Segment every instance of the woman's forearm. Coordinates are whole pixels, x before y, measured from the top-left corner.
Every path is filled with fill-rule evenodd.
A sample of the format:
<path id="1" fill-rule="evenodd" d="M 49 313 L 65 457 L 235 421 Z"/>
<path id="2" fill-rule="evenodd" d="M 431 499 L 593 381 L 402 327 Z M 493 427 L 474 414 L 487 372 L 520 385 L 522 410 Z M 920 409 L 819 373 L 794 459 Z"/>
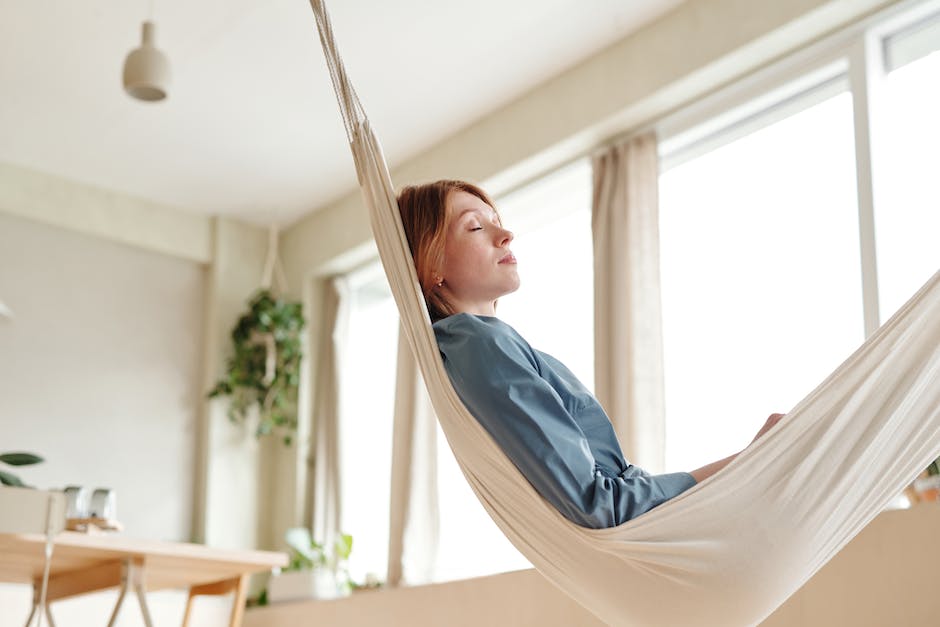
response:
<path id="1" fill-rule="evenodd" d="M 721 470 L 737 457 L 739 452 L 730 456 L 697 469 L 689 473 L 697 482 L 701 482 Z M 776 425 L 785 415 L 776 413 L 769 416 L 765 423 L 754 438 L 751 443 L 752 444 L 762 437 Z"/>
<path id="2" fill-rule="evenodd" d="M 697 483 L 699 483 L 710 477 L 722 469 L 737 457 L 738 453 L 737 453 L 715 462 L 714 462 L 692 471 L 690 473 Z"/>

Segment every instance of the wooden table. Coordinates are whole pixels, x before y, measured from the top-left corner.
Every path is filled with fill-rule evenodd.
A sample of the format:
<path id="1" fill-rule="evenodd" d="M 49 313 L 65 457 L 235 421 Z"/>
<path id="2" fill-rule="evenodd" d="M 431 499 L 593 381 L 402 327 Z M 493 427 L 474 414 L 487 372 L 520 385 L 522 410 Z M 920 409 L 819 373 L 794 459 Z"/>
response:
<path id="1" fill-rule="evenodd" d="M 239 627 L 243 615 L 249 574 L 288 565 L 287 555 L 275 552 L 216 549 L 202 545 L 130 539 L 120 535 L 92 534 L 65 531 L 56 535 L 51 564 L 46 607 L 38 609 L 38 593 L 34 595 L 33 613 L 45 610 L 51 627 L 55 627 L 48 606 L 53 601 L 108 588 L 120 587 L 120 593 L 109 624 L 113 624 L 127 592 L 137 595 L 146 626 L 152 624 L 146 601 L 146 591 L 171 588 L 188 589 L 189 595 L 183 620 L 184 627 L 188 624 L 193 600 L 195 596 L 235 593 L 230 623 L 231 627 Z M 37 592 L 43 571 L 45 536 L 38 534 L 0 534 L 0 582 L 31 583 Z"/>

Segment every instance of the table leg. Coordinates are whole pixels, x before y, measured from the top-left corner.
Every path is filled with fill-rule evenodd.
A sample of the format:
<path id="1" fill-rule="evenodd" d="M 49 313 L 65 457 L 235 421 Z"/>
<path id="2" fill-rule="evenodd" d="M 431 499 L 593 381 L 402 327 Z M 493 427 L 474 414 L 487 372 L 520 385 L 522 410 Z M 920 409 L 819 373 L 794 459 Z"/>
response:
<path id="1" fill-rule="evenodd" d="M 108 627 L 114 627 L 115 622 L 117 618 L 118 613 L 123 603 L 124 598 L 126 593 L 126 586 L 122 585 L 119 592 L 119 595 L 114 608 L 112 614 L 108 623 Z"/>
<path id="2" fill-rule="evenodd" d="M 31 612 L 26 622 L 25 627 L 30 627 L 32 623 L 33 617 L 35 616 L 38 603 L 34 598 L 34 600 Z"/>
<path id="3" fill-rule="evenodd" d="M 193 601 L 195 597 L 191 589 L 188 597 L 183 618 L 182 627 L 188 627 L 190 622 L 192 608 L 193 606 Z"/>
<path id="4" fill-rule="evenodd" d="M 31 612 L 26 622 L 26 627 L 31 627 L 34 618 L 37 614 L 37 609 L 40 615 L 40 619 L 38 622 L 39 626 L 41 627 L 42 623 L 41 619 L 41 615 L 44 611 L 46 615 L 49 627 L 55 627 L 55 623 L 52 615 L 50 606 L 48 602 L 41 609 L 38 594 L 36 594 L 32 606 Z"/>
<path id="5" fill-rule="evenodd" d="M 144 620 L 145 626 L 148 627 L 153 627 L 152 620 L 146 600 L 146 591 L 141 580 L 135 584 L 135 589 L 137 594 L 138 600 Z"/>
<path id="6" fill-rule="evenodd" d="M 121 565 L 120 593 L 107 627 L 113 627 L 117 618 L 118 613 L 128 592 L 131 588 L 136 594 L 146 627 L 152 627 L 152 621 L 146 600 L 144 580 L 144 568 L 142 563 L 133 559 L 125 559 Z"/>
<path id="7" fill-rule="evenodd" d="M 34 582 L 33 591 L 33 602 L 30 614 L 26 622 L 26 627 L 31 627 L 34 617 L 38 616 L 37 625 L 42 626 L 42 614 L 45 613 L 46 619 L 49 627 L 55 627 L 55 623 L 51 611 L 50 605 L 51 599 L 46 599 L 44 604 L 39 581 L 38 580 Z"/>
<path id="8" fill-rule="evenodd" d="M 244 614 L 247 596 L 248 579 L 248 575 L 243 575 L 238 578 L 237 588 L 234 595 L 232 611 L 230 621 L 230 627 L 241 627 L 242 620 Z"/>
<path id="9" fill-rule="evenodd" d="M 243 618 L 246 599 L 249 575 L 245 574 L 238 577 L 209 584 L 194 586 L 190 589 L 182 625 L 184 627 L 189 627 L 194 598 L 198 596 L 212 596 L 223 595 L 234 591 L 232 610 L 230 616 L 230 627 L 240 627 Z"/>

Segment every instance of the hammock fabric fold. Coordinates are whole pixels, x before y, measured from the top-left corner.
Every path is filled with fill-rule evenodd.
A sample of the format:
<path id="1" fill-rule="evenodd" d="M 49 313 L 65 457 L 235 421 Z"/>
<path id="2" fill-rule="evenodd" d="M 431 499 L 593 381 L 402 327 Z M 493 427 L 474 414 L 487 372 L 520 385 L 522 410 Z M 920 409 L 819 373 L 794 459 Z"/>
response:
<path id="1" fill-rule="evenodd" d="M 617 528 L 591 530 L 571 524 L 537 494 L 459 400 L 444 370 L 403 231 L 394 190 L 382 150 L 344 70 L 322 0 L 311 1 L 378 248 L 411 347 L 417 359 L 441 426 L 468 482 L 498 527 L 547 579 L 610 625 L 653 626 L 757 625 L 789 597 L 904 489 L 940 452 L 940 272 L 901 309 L 769 433 L 719 473 L 672 500 Z"/>

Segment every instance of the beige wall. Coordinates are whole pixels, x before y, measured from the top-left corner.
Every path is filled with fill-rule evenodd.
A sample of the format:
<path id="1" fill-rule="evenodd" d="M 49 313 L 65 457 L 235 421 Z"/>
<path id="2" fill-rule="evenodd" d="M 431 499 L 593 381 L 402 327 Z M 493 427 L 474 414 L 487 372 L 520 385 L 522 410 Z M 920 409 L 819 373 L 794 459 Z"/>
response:
<path id="1" fill-rule="evenodd" d="M 877 518 L 795 595 L 761 625 L 767 627 L 883 627 L 891 626 L 928 627 L 940 624 L 940 596 L 937 592 L 937 568 L 940 563 L 940 544 L 936 540 L 940 522 L 940 504 L 921 504 L 909 510 L 885 512 Z"/>
<path id="2" fill-rule="evenodd" d="M 384 627 L 598 627 L 605 625 L 550 584 L 533 569 L 486 577 L 417 587 L 361 592 L 343 600 L 282 603 L 246 611 L 245 627 L 310 627 L 317 626 L 370 627 L 380 625 Z"/>
<path id="3" fill-rule="evenodd" d="M 33 450 L 47 459 L 43 464 L 21 469 L 20 476 L 41 488 L 61 488 L 69 484 L 112 488 L 117 492 L 118 514 L 129 535 L 182 541 L 190 539 L 193 511 L 193 485 L 202 363 L 201 333 L 205 279 L 202 265 L 28 220 L 0 214 L 0 292 L 16 319 L 0 321 L 0 449 Z"/>
<path id="4" fill-rule="evenodd" d="M 35 484 L 56 488 L 68 483 L 107 485 L 118 490 L 119 514 L 129 534 L 144 537 L 202 541 L 215 546 L 242 548 L 273 545 L 267 522 L 276 506 L 261 449 L 251 429 L 230 424 L 223 402 L 206 402 L 204 394 L 223 371 L 229 351 L 229 333 L 249 297 L 260 283 L 267 242 L 266 230 L 225 219 L 203 217 L 21 168 L 0 164 L 0 294 L 18 316 L 13 323 L 0 320 L 0 367 L 11 374 L 0 382 L 0 423 L 4 428 L 4 446 L 37 449 L 51 462 L 24 472 Z M 65 424 L 83 426 L 68 441 L 55 436 Z M 42 370 L 47 378 L 31 385 L 25 379 Z M 67 464 L 66 472 L 52 464 Z"/>
<path id="5" fill-rule="evenodd" d="M 263 484 L 261 447 L 250 424 L 233 424 L 227 417 L 225 400 L 202 402 L 200 407 L 203 412 L 198 446 L 200 453 L 196 485 L 198 497 L 194 539 L 213 546 L 229 548 L 251 548 L 268 545 L 261 529 L 270 512 L 269 486 Z M 252 293 L 259 287 L 266 251 L 267 236 L 263 229 L 227 220 L 215 219 L 211 225 L 212 245 L 203 315 L 206 332 L 203 352 L 206 361 L 201 386 L 208 391 L 224 371 L 231 348 L 230 334 Z"/>
<path id="6" fill-rule="evenodd" d="M 0 212 L 21 217 L 184 259 L 202 263 L 211 262 L 211 233 L 210 220 L 204 216 L 183 212 L 173 208 L 88 185 L 82 184 L 10 164 L 0 163 Z"/>
<path id="7" fill-rule="evenodd" d="M 940 505 L 935 504 L 882 514 L 764 623 L 762 627 L 936 627 L 940 613 L 940 595 L 936 594 L 936 572 L 940 559 L 940 543 L 936 542 L 936 531 L 940 526 Z M 330 626 L 361 627 L 380 625 L 387 627 L 504 627 L 595 627 L 603 624 L 531 570 L 471 580 L 411 588 L 363 592 L 339 601 L 285 603 L 247 611 L 245 627 L 277 626 L 282 627 Z"/>
<path id="8" fill-rule="evenodd" d="M 22 479 L 41 488 L 59 488 L 69 484 L 110 487 L 117 492 L 118 516 L 130 536 L 187 541 L 193 532 L 195 474 L 202 394 L 204 299 L 208 283 L 204 263 L 124 243 L 120 237 L 101 239 L 89 229 L 73 230 L 15 216 L 16 212 L 0 212 L 0 293 L 16 318 L 0 321 L 0 450 L 30 450 L 45 456 L 45 463 L 17 470 Z M 53 610 L 61 625 L 104 625 L 116 598 L 116 590 L 64 602 Z M 33 594 L 27 585 L 0 584 L 0 627 L 24 625 Z M 156 594 L 151 604 L 157 622 L 179 623 L 185 601 L 184 593 L 166 592 Z M 201 624 L 221 624 L 225 609 L 209 601 L 201 611 Z M 118 624 L 127 626 L 143 624 L 130 603 Z"/>
<path id="9" fill-rule="evenodd" d="M 188 240 L 194 222 L 169 210 L 146 235 L 147 218 L 133 219 L 136 201 L 110 194 L 110 209 L 120 213 L 121 202 L 128 202 L 129 221 L 82 222 L 82 228 L 71 228 L 69 221 L 86 210 L 82 198 L 95 198 L 96 191 L 51 180 L 51 185 L 76 191 L 75 201 L 38 196 L 32 202 L 49 203 L 36 220 L 29 212 L 0 210 L 0 293 L 16 318 L 0 321 L 0 450 L 32 450 L 45 456 L 46 463 L 17 470 L 33 486 L 55 488 L 69 484 L 112 487 L 118 494 L 118 516 L 130 536 L 185 541 L 195 537 L 212 545 L 237 548 L 264 545 L 265 512 L 273 508 L 259 448 L 251 430 L 230 424 L 221 403 L 206 404 L 203 393 L 222 370 L 229 332 L 247 297 L 259 282 L 267 238 L 264 230 L 226 220 L 206 220 L 206 249 L 199 238 Z M 57 603 L 52 611 L 62 625 L 100 625 L 107 621 L 118 592 L 108 591 Z M 27 585 L 0 584 L 0 627 L 24 624 L 33 594 Z M 179 624 L 187 596 L 180 590 L 152 594 L 150 604 L 156 623 Z M 218 625 L 226 622 L 231 599 L 201 599 L 193 625 Z M 144 624 L 131 598 L 117 623 L 126 627 Z M 168 243 L 154 246 L 147 237 L 162 228 Z"/>

